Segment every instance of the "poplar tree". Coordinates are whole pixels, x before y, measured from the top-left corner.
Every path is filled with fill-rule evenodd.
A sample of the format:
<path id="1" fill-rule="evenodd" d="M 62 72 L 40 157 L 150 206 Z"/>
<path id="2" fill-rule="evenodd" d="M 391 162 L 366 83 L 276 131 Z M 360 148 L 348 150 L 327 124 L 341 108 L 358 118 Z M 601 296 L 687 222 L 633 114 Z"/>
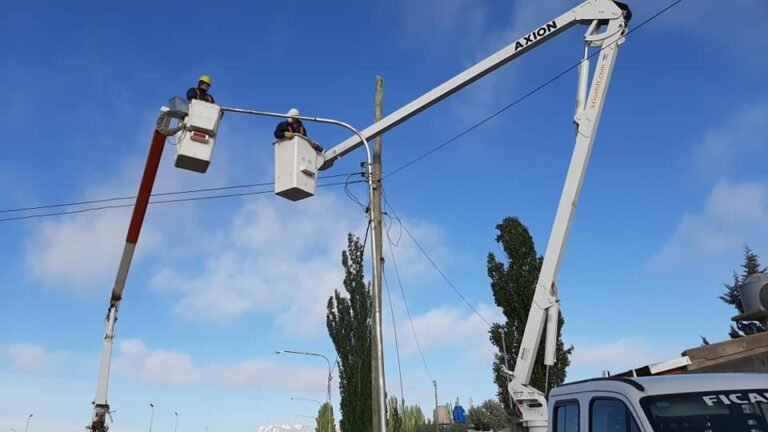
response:
<path id="1" fill-rule="evenodd" d="M 493 252 L 489 252 L 487 259 L 487 270 L 495 303 L 502 311 L 506 321 L 499 323 L 494 323 L 490 330 L 490 340 L 497 349 L 493 366 L 494 381 L 498 388 L 497 396 L 508 412 L 514 412 L 510 404 L 510 397 L 507 385 L 507 378 L 502 372 L 502 368 L 505 364 L 504 345 L 508 355 L 509 369 L 514 370 L 516 359 L 521 343 L 543 258 L 537 253 L 534 242 L 526 226 L 517 217 L 508 217 L 495 227 L 497 231 L 496 241 L 501 247 L 505 255 L 503 260 L 499 261 Z M 543 363 L 544 353 L 543 337 L 538 350 L 531 378 L 530 385 L 542 391 L 564 382 L 573 347 L 565 348 L 561 336 L 564 319 L 561 313 L 559 318 L 556 348 L 556 362 L 549 372 L 549 384 L 545 385 L 546 368 Z"/>
<path id="2" fill-rule="evenodd" d="M 349 233 L 347 250 L 342 251 L 342 265 L 345 271 L 343 284 L 346 297 L 337 289 L 327 304 L 327 330 L 338 354 L 339 366 L 339 386 L 341 398 L 340 405 L 341 414 L 340 425 L 342 431 L 367 432 L 372 431 L 372 367 L 371 363 L 372 347 L 371 343 L 372 299 L 370 285 L 365 283 L 363 262 L 364 250 L 359 238 Z"/>

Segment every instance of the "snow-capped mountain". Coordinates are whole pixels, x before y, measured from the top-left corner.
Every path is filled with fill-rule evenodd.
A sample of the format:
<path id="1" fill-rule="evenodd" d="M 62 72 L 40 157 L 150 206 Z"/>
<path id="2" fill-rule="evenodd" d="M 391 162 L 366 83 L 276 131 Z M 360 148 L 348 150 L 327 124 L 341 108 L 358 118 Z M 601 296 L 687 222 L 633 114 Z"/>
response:
<path id="1" fill-rule="evenodd" d="M 261 426 L 256 429 L 256 432 L 315 432 L 315 429 L 313 427 L 309 427 L 305 425 L 299 424 L 292 425 L 286 424 L 281 425 L 267 425 Z"/>

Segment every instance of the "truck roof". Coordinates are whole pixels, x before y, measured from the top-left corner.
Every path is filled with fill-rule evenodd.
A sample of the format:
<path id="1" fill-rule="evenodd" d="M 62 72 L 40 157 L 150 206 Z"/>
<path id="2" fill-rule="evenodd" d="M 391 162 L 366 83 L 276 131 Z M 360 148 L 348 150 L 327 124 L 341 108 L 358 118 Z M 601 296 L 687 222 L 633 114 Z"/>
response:
<path id="1" fill-rule="evenodd" d="M 762 373 L 703 373 L 701 374 L 689 374 L 637 377 L 613 377 L 592 379 L 564 384 L 555 388 L 551 392 L 551 396 L 557 397 L 584 391 L 616 391 L 621 393 L 634 392 L 640 397 L 661 394 L 698 392 L 705 391 L 724 391 L 750 389 L 768 389 L 768 374 Z"/>

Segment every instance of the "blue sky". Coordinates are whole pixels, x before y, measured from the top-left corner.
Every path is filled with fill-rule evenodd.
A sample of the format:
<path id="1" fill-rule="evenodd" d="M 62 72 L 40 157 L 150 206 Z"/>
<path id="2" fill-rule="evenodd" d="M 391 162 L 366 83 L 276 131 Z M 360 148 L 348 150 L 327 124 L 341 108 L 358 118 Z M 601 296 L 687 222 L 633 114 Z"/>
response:
<path id="1" fill-rule="evenodd" d="M 6 209 L 134 194 L 158 108 L 207 73 L 214 77 L 212 92 L 223 105 L 278 111 L 297 106 L 306 114 L 342 119 L 362 129 L 372 122 L 374 75 L 385 77 L 384 112 L 390 112 L 577 3 L 573 1 L 396 0 L 363 2 L 166 2 L 162 3 L 30 2 L 7 5 L 0 20 L 0 61 L 6 102 L 0 120 L 5 145 L 0 163 L 0 208 Z M 768 87 L 766 83 L 768 8 L 762 1 L 687 0 L 629 37 L 620 54 L 559 279 L 566 341 L 576 347 L 569 378 L 574 379 L 670 358 L 699 343 L 699 334 L 713 341 L 726 338 L 731 310 L 716 298 L 740 261 L 745 241 L 768 261 L 768 175 Z M 340 253 L 348 231 L 363 235 L 366 215 L 336 186 L 293 204 L 270 194 L 150 207 L 126 290 L 118 324 L 109 402 L 116 411 L 114 432 L 132 432 L 147 427 L 150 401 L 156 404 L 156 428 L 171 428 L 174 410 L 180 412 L 180 429 L 249 431 L 265 423 L 297 423 L 316 409 L 311 403 L 293 402 L 290 397 L 323 398 L 325 363 L 312 358 L 276 357 L 274 349 L 298 349 L 334 355 L 324 324 L 325 301 L 341 283 Z M 22 429 L 27 413 L 35 412 L 30 430 L 63 431 L 82 427 L 89 421 L 106 307 L 130 214 L 124 209 L 0 223 L 0 429 Z M 505 216 L 518 216 L 527 224 L 543 254 L 574 140 L 572 121 L 576 79 L 574 71 L 461 139 L 385 181 L 388 200 L 420 243 L 486 319 L 498 319 L 484 266 L 488 251 L 497 252 L 494 227 Z M 486 328 L 432 268 L 406 236 L 394 248 L 428 370 L 421 363 L 392 268 L 387 266 L 400 345 L 406 401 L 431 406 L 431 378 L 439 381 L 441 401 L 477 402 L 494 396 Z M 384 171 L 392 171 L 472 125 L 579 60 L 582 31 L 577 27 L 385 135 Z M 273 120 L 226 115 L 211 168 L 205 176 L 172 168 L 173 146 L 167 145 L 155 190 L 161 192 L 269 181 L 273 178 L 271 140 Z M 388 392 L 399 395 L 391 316 L 385 316 Z M 348 137 L 344 130 L 309 124 L 309 135 L 328 147 Z M 634 3 L 635 25 L 670 3 L 665 0 Z M 364 155 L 358 150 L 337 163 L 327 175 L 355 172 Z M 366 188 L 356 185 L 353 192 L 364 198 Z"/>

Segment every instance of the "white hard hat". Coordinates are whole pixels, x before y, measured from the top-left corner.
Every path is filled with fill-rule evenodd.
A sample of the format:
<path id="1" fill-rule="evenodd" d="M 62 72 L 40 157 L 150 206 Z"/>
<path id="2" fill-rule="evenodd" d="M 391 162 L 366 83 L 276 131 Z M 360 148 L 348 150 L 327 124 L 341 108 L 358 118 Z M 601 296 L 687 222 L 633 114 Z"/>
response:
<path id="1" fill-rule="evenodd" d="M 296 108 L 292 108 L 288 111 L 287 115 L 290 116 L 299 116 L 300 114 L 299 110 Z"/>

